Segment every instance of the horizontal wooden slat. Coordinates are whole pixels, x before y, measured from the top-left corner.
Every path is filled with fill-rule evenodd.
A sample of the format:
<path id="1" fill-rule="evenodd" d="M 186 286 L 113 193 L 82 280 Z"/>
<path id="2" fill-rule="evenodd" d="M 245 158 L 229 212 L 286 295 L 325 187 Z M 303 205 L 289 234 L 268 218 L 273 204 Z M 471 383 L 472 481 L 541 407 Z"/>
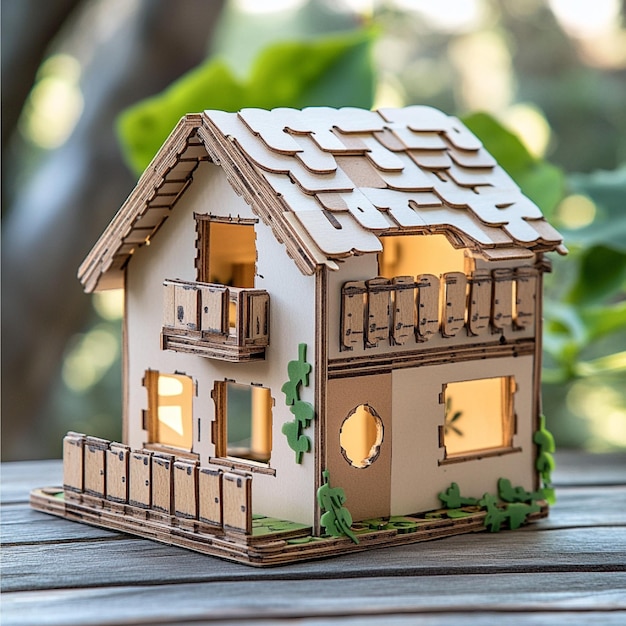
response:
<path id="1" fill-rule="evenodd" d="M 613 610 L 626 608 L 626 601 L 617 586 L 623 584 L 623 576 L 607 573 L 580 573 L 567 575 L 555 581 L 549 573 L 511 576 L 445 575 L 417 580 L 410 576 L 358 578 L 341 581 L 340 590 L 335 580 L 287 581 L 283 580 L 169 584 L 137 589 L 128 586 L 104 590 L 84 589 L 69 595 L 54 592 L 12 594 L 3 598 L 3 613 L 16 621 L 48 603 L 46 624 L 77 624 L 96 623 L 95 617 L 106 616 L 108 623 L 134 622 L 149 623 L 189 623 L 210 618 L 211 622 L 223 620 L 230 624 L 233 617 L 255 624 L 267 620 L 279 620 L 295 616 L 299 623 L 328 624 L 344 623 L 342 618 L 362 619 L 376 617 L 379 624 L 395 624 L 387 614 L 432 619 L 422 623 L 433 624 L 440 615 L 454 617 L 454 623 L 466 623 L 468 615 L 482 612 L 483 623 L 504 623 L 503 614 L 519 615 L 520 607 L 526 605 L 539 612 L 545 611 L 550 621 L 537 620 L 529 623 L 551 623 L 555 613 L 578 613 L 582 623 L 610 623 L 593 621 L 593 614 L 581 613 L 588 611 L 600 613 L 609 602 Z M 65 623 L 59 618 L 64 615 L 69 619 Z M 602 616 L 611 619 L 608 611 Z"/>

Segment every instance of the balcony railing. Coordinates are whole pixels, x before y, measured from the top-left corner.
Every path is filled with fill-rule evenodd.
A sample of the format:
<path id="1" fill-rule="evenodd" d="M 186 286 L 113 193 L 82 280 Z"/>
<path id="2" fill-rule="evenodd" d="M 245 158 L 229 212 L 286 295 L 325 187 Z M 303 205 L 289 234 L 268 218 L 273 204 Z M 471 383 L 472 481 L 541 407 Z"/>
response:
<path id="1" fill-rule="evenodd" d="M 455 337 L 464 330 L 467 335 L 481 336 L 532 327 L 535 321 L 537 269 L 531 268 L 520 268 L 516 270 L 500 269 L 489 271 L 477 271 L 468 276 L 461 272 L 446 273 L 439 278 L 433 275 L 401 276 L 390 279 L 379 277 L 364 281 L 345 282 L 342 289 L 341 346 L 345 351 L 355 348 L 372 348 L 384 343 L 390 346 L 426 341 L 437 333 L 446 338 Z"/>
<path id="2" fill-rule="evenodd" d="M 164 292 L 162 348 L 183 352 L 193 353 L 210 358 L 238 362 L 265 358 L 265 349 L 269 344 L 269 294 L 264 290 L 230 287 L 224 285 L 168 279 L 164 281 Z"/>

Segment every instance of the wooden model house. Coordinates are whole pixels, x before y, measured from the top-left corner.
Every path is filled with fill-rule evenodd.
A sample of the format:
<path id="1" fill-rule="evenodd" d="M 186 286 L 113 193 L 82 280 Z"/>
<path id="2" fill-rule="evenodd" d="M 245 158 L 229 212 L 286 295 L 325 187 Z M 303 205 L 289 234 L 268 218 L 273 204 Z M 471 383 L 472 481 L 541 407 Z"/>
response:
<path id="1" fill-rule="evenodd" d="M 208 111 L 183 117 L 78 271 L 85 291 L 124 288 L 124 444 L 69 433 L 65 442 L 65 501 L 41 493 L 33 498 L 38 508 L 227 557 L 262 565 L 477 530 L 490 521 L 487 494 L 498 494 L 503 482 L 525 496 L 507 501 L 527 504 L 523 519 L 544 516 L 539 465 L 540 399 L 542 273 L 549 268 L 544 252 L 564 251 L 560 236 L 460 120 L 425 106 L 399 109 L 246 109 L 236 113 Z"/>

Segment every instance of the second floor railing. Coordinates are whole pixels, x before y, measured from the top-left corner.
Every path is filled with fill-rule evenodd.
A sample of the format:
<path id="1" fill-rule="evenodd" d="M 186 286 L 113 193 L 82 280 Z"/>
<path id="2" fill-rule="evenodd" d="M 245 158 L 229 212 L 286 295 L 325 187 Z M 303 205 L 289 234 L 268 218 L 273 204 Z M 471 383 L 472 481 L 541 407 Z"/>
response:
<path id="1" fill-rule="evenodd" d="M 246 356 L 254 355 L 258 358 L 269 343 L 269 294 L 263 290 L 233 287 L 217 284 L 168 279 L 164 281 L 163 334 L 163 348 L 189 352 L 197 352 L 209 357 L 231 360 L 247 360 Z"/>
<path id="2" fill-rule="evenodd" d="M 529 267 L 515 269 L 478 270 L 468 276 L 461 272 L 448 272 L 439 278 L 428 273 L 417 276 L 400 276 L 390 279 L 379 277 L 368 280 L 347 282 L 342 286 L 341 349 L 348 350 L 360 347 L 371 348 L 384 343 L 388 345 L 402 345 L 412 342 L 423 342 L 437 334 L 447 338 L 456 337 L 464 328 L 468 335 L 500 334 L 509 329 L 526 329 L 533 325 L 535 321 L 537 270 Z"/>

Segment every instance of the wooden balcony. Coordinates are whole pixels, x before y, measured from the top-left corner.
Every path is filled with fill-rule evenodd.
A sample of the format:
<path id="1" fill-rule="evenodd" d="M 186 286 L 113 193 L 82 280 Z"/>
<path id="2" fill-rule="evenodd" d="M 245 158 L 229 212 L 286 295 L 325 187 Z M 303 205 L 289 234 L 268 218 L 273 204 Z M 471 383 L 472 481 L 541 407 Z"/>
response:
<path id="1" fill-rule="evenodd" d="M 265 358 L 265 349 L 269 344 L 269 294 L 264 290 L 230 287 L 224 285 L 168 279 L 164 281 L 164 295 L 162 341 L 162 349 L 191 353 L 210 358 L 234 362 L 243 362 Z"/>
<path id="2" fill-rule="evenodd" d="M 477 271 L 468 276 L 461 272 L 446 273 L 439 278 L 433 275 L 401 276 L 390 279 L 379 277 L 364 281 L 345 282 L 342 289 L 341 350 L 422 343 L 438 334 L 445 338 L 453 338 L 463 333 L 470 336 L 485 337 L 533 327 L 535 321 L 537 270 L 533 268 L 520 268 L 516 270 L 500 269 L 489 271 Z"/>

